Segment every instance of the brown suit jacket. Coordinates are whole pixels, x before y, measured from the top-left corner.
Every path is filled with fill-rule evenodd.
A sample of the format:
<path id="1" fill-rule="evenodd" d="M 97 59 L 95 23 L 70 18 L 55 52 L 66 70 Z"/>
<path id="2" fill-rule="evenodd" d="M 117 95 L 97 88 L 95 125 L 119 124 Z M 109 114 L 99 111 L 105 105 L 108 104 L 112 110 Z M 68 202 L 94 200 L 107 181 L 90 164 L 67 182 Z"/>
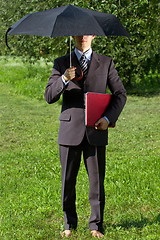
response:
<path id="1" fill-rule="evenodd" d="M 71 80 L 66 87 L 62 80 L 62 76 L 67 68 L 69 68 L 69 55 L 68 55 L 55 59 L 54 66 L 45 91 L 45 97 L 46 101 L 50 104 L 56 102 L 60 97 L 63 93 L 62 108 L 61 113 L 59 118 L 60 122 L 59 132 L 58 139 L 58 144 L 65 145 L 76 145 L 80 144 L 83 138 L 85 133 L 86 133 L 88 140 L 91 145 L 102 146 L 108 144 L 108 130 L 103 131 L 101 130 L 96 130 L 92 127 L 86 127 L 85 124 L 84 101 L 84 93 L 89 92 L 106 93 L 107 84 L 112 93 L 112 99 L 110 104 L 104 114 L 109 120 L 113 125 L 117 120 L 125 104 L 126 100 L 126 92 L 114 66 L 113 60 L 109 57 L 97 54 L 98 53 L 93 52 L 89 69 L 88 74 L 83 84 L 79 82 Z M 77 58 L 74 52 L 72 54 L 72 65 L 76 67 L 80 65 L 79 64 Z"/>

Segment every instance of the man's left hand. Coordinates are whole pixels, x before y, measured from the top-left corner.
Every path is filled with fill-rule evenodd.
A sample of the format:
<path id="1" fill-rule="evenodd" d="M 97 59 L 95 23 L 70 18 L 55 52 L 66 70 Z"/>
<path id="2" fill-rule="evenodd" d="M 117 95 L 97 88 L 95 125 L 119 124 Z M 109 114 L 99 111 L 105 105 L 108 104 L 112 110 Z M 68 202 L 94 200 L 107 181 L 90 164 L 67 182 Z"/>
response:
<path id="1" fill-rule="evenodd" d="M 99 119 L 95 124 L 95 129 L 98 130 L 106 130 L 107 129 L 109 124 L 108 123 L 106 119 L 102 117 L 102 118 Z"/>

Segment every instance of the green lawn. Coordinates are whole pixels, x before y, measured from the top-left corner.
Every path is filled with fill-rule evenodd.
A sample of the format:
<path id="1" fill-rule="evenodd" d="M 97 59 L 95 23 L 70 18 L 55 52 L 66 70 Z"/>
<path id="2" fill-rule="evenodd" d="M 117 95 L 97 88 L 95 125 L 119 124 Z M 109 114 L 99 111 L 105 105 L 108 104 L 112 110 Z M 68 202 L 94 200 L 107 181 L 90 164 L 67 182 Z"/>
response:
<path id="1" fill-rule="evenodd" d="M 6 68 L 1 68 L 0 84 L 1 90 L 0 118 L 1 138 L 0 142 L 1 152 L 1 235 L 0 239 L 5 240 L 50 240 L 61 239 L 60 232 L 64 230 L 63 219 L 63 213 L 61 207 L 61 183 L 60 166 L 57 141 L 58 129 L 59 123 L 58 118 L 60 111 L 60 104 L 56 103 L 52 105 L 48 105 L 43 99 L 44 87 L 47 83 L 47 79 L 36 79 L 43 83 L 36 93 L 32 95 L 24 92 L 26 87 L 20 87 L 23 91 L 17 89 L 11 81 L 16 75 Z M 160 126 L 159 122 L 160 114 L 160 97 L 158 94 L 151 97 L 135 96 L 128 96 L 128 101 L 114 129 L 109 129 L 109 144 L 107 150 L 105 188 L 106 194 L 106 204 L 104 218 L 104 229 L 105 235 L 104 239 L 113 240 L 133 240 L 137 239 L 150 240 L 160 240 Z M 88 180 L 84 165 L 82 161 L 77 183 L 77 208 L 79 219 L 78 228 L 70 239 L 92 239 L 88 226 L 88 221 L 90 213 L 90 208 L 88 200 Z M 27 87 L 32 81 L 30 79 L 32 74 L 27 73 L 24 67 L 20 79 L 27 75 L 26 79 L 29 79 Z M 36 70 L 35 76 L 40 76 L 40 72 Z M 32 92 L 36 89 L 33 81 Z M 47 77 L 47 69 L 44 67 Z M 37 97 L 39 93 L 42 97 Z M 15 69 L 19 68 L 17 64 Z"/>

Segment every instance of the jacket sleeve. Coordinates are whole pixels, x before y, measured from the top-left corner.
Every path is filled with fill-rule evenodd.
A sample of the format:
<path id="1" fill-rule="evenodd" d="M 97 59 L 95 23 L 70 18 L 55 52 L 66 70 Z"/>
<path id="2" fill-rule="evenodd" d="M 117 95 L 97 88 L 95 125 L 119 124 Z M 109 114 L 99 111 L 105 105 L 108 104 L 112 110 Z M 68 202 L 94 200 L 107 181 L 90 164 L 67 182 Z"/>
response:
<path id="1" fill-rule="evenodd" d="M 50 104 L 55 102 L 58 101 L 61 95 L 65 90 L 67 86 L 63 83 L 62 78 L 62 74 L 60 66 L 58 63 L 57 59 L 55 59 L 54 64 L 51 75 L 49 78 L 49 79 L 48 83 L 46 87 L 44 96 L 46 101 Z"/>
<path id="2" fill-rule="evenodd" d="M 113 60 L 111 60 L 110 65 L 108 71 L 108 86 L 112 94 L 112 96 L 111 101 L 104 114 L 109 120 L 111 125 L 114 125 L 118 118 L 125 104 L 127 99 L 126 95 L 126 91 L 119 77 L 114 65 Z"/>

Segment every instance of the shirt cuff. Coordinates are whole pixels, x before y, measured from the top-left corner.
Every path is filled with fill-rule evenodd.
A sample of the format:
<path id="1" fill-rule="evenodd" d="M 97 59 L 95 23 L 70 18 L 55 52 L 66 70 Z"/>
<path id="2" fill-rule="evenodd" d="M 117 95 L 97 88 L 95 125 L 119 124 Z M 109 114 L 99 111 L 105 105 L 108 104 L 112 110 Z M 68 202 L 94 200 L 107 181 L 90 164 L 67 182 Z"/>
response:
<path id="1" fill-rule="evenodd" d="M 103 116 L 107 121 L 109 125 L 110 123 L 109 119 L 105 116 Z"/>
<path id="2" fill-rule="evenodd" d="M 62 74 L 62 80 L 65 85 L 68 85 L 69 81 L 66 82 Z"/>

